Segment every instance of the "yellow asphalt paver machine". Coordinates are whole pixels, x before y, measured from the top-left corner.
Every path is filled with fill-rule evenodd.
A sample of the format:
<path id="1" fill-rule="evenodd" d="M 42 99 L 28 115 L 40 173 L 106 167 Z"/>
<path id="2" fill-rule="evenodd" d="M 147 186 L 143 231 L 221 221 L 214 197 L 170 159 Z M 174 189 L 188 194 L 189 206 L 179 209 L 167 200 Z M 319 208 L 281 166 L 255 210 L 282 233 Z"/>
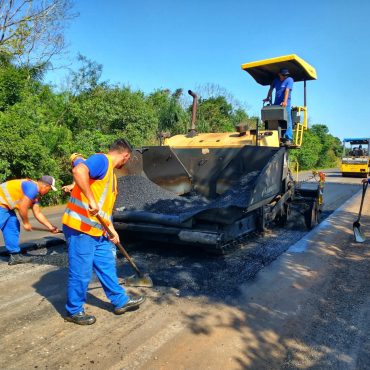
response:
<path id="1" fill-rule="evenodd" d="M 197 133 L 196 121 L 197 96 L 193 91 L 188 92 L 193 98 L 193 109 L 191 126 L 187 133 L 164 138 L 159 146 L 147 146 L 136 149 L 127 167 L 126 174 L 119 179 L 119 194 L 113 219 L 116 229 L 143 239 L 170 242 L 172 246 L 176 244 L 195 245 L 212 252 L 221 253 L 225 252 L 237 241 L 254 231 L 263 231 L 272 222 L 285 226 L 292 206 L 298 207 L 304 217 L 307 227 L 311 228 L 317 223 L 321 191 L 317 182 L 307 188 L 301 187 L 293 180 L 288 167 L 288 148 L 280 144 L 279 136 L 281 132 L 279 119 L 271 115 L 264 120 L 265 127 L 260 129 L 258 124 L 252 128 L 240 123 L 234 132 L 212 133 Z M 297 81 L 304 81 L 316 78 L 316 71 L 300 58 L 294 55 L 270 59 L 263 62 L 246 63 L 242 66 L 257 82 L 268 85 L 271 79 L 282 66 L 286 66 Z M 297 115 L 303 119 L 295 124 L 295 146 L 300 146 L 303 131 L 307 126 L 307 110 L 305 105 L 296 109 Z"/>

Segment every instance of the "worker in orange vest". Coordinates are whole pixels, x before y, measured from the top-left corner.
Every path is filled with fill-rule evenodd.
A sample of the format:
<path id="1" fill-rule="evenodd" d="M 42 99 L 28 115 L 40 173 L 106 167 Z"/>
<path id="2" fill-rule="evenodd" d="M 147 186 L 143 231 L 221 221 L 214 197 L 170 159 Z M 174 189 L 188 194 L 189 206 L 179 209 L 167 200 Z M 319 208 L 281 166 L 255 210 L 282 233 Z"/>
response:
<path id="1" fill-rule="evenodd" d="M 29 179 L 21 179 L 11 180 L 4 183 L 0 184 L 0 228 L 3 234 L 6 248 L 10 254 L 9 261 L 9 265 L 13 265 L 30 262 L 30 258 L 21 254 L 19 243 L 20 223 L 16 215 L 15 210 L 17 210 L 23 224 L 23 228 L 27 231 L 32 231 L 32 227 L 29 222 L 28 215 L 28 209 L 31 208 L 36 219 L 54 233 L 59 233 L 58 228 L 49 222 L 45 215 L 41 212 L 38 201 L 40 196 L 47 194 L 51 189 L 56 191 L 55 184 L 55 179 L 51 176 L 45 175 L 36 181 Z"/>
<path id="2" fill-rule="evenodd" d="M 73 189 L 62 220 L 63 224 L 63 231 L 68 245 L 69 271 L 66 308 L 67 314 L 64 320 L 81 325 L 90 325 L 95 323 L 96 318 L 85 313 L 83 308 L 86 298 L 88 285 L 94 270 L 103 287 L 105 294 L 114 306 L 114 313 L 118 315 L 137 308 L 144 302 L 145 298 L 141 296 L 134 298 L 127 295 L 125 290 L 118 282 L 114 256 L 111 243 L 119 243 L 119 236 L 112 224 L 111 217 L 117 193 L 117 180 L 113 168 L 122 168 L 130 158 L 132 150 L 131 146 L 124 138 L 114 142 L 110 148 L 108 154 L 98 153 L 93 155 L 73 168 L 73 176 L 76 184 Z M 96 217 L 98 213 L 104 220 L 114 235 L 111 240 Z"/>

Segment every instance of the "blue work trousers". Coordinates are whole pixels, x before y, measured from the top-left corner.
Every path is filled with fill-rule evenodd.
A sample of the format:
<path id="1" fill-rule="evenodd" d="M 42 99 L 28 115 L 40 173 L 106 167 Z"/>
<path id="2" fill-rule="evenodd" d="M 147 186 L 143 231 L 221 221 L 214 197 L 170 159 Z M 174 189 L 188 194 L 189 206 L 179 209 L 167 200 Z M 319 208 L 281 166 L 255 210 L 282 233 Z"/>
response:
<path id="1" fill-rule="evenodd" d="M 70 228 L 64 225 L 63 230 L 68 245 L 69 271 L 67 291 L 67 300 L 66 309 L 69 315 L 73 315 L 83 311 L 83 306 L 86 301 L 87 289 L 92 276 L 92 272 L 95 271 L 107 297 L 116 309 L 126 304 L 129 298 L 124 289 L 118 282 L 115 258 L 113 251 L 112 244 L 106 237 L 94 237 Z"/>
<path id="2" fill-rule="evenodd" d="M 18 219 L 14 210 L 9 210 L 5 208 L 0 206 L 0 228 L 3 234 L 4 242 L 5 242 L 5 246 L 9 253 L 19 253 L 20 251 L 19 243 L 20 227 L 20 223 Z"/>
<path id="3" fill-rule="evenodd" d="M 287 129 L 285 133 L 285 138 L 288 140 L 293 141 L 293 135 L 292 122 L 291 107 L 289 104 L 287 107 L 286 105 L 287 117 Z"/>

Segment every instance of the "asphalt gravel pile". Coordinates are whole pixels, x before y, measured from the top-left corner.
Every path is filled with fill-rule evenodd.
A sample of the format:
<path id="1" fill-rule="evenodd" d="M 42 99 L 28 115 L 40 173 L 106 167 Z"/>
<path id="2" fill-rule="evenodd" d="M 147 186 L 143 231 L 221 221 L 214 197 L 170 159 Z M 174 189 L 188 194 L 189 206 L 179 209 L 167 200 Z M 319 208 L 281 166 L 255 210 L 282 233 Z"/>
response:
<path id="1" fill-rule="evenodd" d="M 118 209 L 124 207 L 128 210 L 144 210 L 148 206 L 155 204 L 162 200 L 170 202 L 175 200 L 180 201 L 182 198 L 174 193 L 162 188 L 143 176 L 129 175 L 121 177 L 118 181 L 118 193 L 114 209 Z"/>
<path id="2" fill-rule="evenodd" d="M 224 193 L 215 199 L 209 199 L 193 191 L 189 195 L 179 196 L 162 188 L 143 176 L 125 176 L 120 178 L 118 182 L 118 194 L 115 206 L 116 209 L 122 209 L 130 211 L 143 211 L 160 214 L 175 215 L 180 215 L 186 218 L 205 210 L 235 206 L 242 207 L 247 204 L 254 184 L 260 171 L 254 171 L 241 177 L 238 182 Z"/>

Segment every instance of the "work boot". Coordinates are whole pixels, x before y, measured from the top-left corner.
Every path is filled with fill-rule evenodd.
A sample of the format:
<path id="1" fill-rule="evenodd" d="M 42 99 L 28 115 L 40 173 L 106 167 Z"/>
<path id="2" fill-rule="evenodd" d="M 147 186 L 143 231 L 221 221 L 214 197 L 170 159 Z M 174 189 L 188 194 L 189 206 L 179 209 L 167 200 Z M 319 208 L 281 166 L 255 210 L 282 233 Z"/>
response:
<path id="1" fill-rule="evenodd" d="M 91 315 L 87 315 L 84 311 L 81 312 L 74 315 L 69 315 L 64 318 L 65 320 L 66 321 L 74 323 L 80 325 L 91 325 L 95 323 L 97 321 L 96 320 L 95 316 Z"/>
<path id="2" fill-rule="evenodd" d="M 28 263 L 32 261 L 32 257 L 30 256 L 23 255 L 20 253 L 11 253 L 9 257 L 8 265 L 15 265 L 19 264 Z"/>
<path id="3" fill-rule="evenodd" d="M 114 312 L 116 315 L 120 315 L 128 311 L 131 311 L 136 309 L 144 302 L 146 298 L 144 296 L 140 296 L 135 298 L 130 298 L 128 302 L 123 306 L 119 308 L 115 308 L 114 311 Z"/>

